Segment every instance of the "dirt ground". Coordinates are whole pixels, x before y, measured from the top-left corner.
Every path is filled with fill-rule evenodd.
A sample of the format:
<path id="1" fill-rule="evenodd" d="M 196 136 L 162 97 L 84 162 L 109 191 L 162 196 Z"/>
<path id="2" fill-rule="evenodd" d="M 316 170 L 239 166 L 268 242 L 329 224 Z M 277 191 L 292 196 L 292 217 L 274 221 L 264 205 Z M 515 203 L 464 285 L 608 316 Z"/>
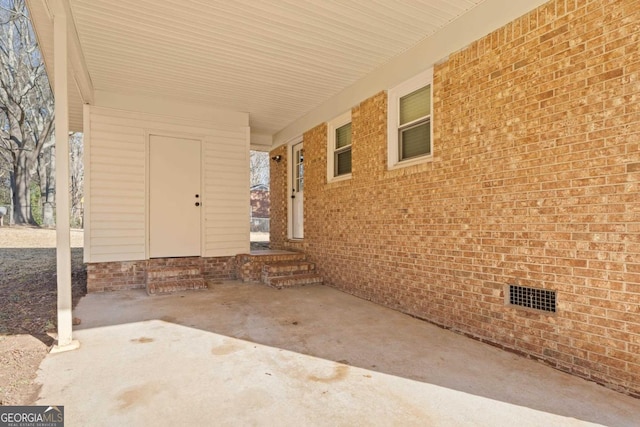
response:
<path id="1" fill-rule="evenodd" d="M 38 388 L 33 382 L 39 365 L 53 343 L 52 335 L 56 327 L 56 273 L 55 230 L 42 229 L 29 227 L 5 227 L 0 228 L 0 405 L 17 405 L 32 404 L 37 396 Z M 71 230 L 73 303 L 75 307 L 80 297 L 86 294 L 86 274 L 82 261 L 83 232 L 79 230 Z"/>

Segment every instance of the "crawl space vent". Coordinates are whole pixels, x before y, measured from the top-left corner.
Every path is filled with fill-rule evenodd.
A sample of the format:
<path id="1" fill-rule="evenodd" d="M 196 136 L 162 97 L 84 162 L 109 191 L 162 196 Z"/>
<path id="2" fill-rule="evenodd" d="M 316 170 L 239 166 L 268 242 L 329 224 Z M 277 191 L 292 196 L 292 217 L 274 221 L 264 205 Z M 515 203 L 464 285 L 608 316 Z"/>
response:
<path id="1" fill-rule="evenodd" d="M 548 312 L 556 312 L 556 293 L 555 291 L 532 288 L 514 285 L 509 285 L 509 304 Z"/>

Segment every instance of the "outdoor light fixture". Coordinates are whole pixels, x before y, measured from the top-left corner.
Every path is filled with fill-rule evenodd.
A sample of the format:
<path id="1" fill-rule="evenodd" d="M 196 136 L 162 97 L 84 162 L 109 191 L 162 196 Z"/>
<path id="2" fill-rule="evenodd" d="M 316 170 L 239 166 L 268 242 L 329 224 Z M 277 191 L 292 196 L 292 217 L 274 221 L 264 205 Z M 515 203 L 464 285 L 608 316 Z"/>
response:
<path id="1" fill-rule="evenodd" d="M 276 155 L 271 157 L 272 160 L 278 163 L 282 160 L 282 156 L 280 155 Z"/>

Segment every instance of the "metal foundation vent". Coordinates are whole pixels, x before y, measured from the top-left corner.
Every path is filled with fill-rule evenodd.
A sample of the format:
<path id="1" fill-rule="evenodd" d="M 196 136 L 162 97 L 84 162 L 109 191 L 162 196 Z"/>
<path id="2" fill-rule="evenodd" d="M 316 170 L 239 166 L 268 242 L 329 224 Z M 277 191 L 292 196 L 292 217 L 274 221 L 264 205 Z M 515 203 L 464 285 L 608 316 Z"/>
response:
<path id="1" fill-rule="evenodd" d="M 508 304 L 518 306 L 549 312 L 556 312 L 556 291 L 546 290 L 520 286 L 514 285 L 509 285 Z"/>

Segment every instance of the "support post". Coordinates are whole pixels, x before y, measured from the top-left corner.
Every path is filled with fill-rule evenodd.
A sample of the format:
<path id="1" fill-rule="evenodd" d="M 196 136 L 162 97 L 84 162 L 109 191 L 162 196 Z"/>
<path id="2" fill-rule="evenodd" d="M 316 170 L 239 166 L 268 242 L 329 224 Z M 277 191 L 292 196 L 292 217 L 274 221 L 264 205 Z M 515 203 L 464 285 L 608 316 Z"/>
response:
<path id="1" fill-rule="evenodd" d="M 69 159 L 68 104 L 68 39 L 67 16 L 61 0 L 55 0 L 54 25 L 54 64 L 55 80 L 54 84 L 55 106 L 56 173 L 56 243 L 57 265 L 57 322 L 58 338 L 57 343 L 50 352 L 61 352 L 75 349 L 79 347 L 78 341 L 74 341 L 72 335 L 72 298 L 71 275 L 70 227 L 69 216 Z"/>

